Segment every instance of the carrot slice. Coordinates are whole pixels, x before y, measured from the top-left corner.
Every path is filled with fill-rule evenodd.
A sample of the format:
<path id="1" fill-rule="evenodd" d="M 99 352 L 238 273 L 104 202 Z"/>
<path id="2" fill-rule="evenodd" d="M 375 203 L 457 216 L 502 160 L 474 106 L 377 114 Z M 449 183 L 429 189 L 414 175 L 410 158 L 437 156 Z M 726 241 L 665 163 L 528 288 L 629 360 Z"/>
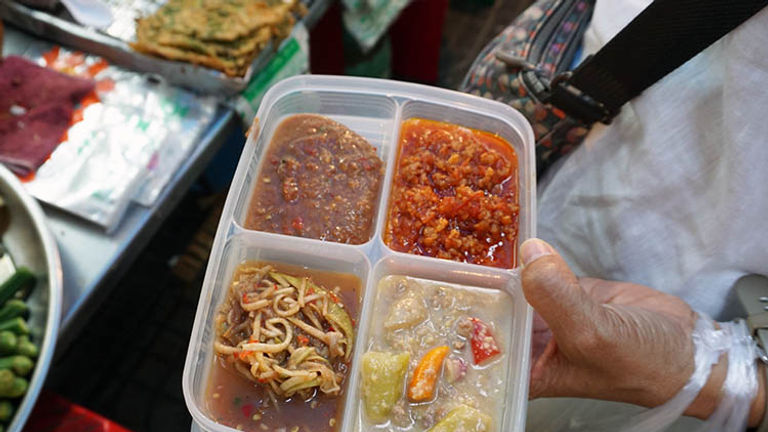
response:
<path id="1" fill-rule="evenodd" d="M 449 352 L 449 346 L 440 346 L 432 349 L 424 355 L 417 366 L 414 370 L 408 389 L 408 398 L 413 402 L 421 402 L 429 400 L 433 398 L 436 385 L 444 359 Z"/>

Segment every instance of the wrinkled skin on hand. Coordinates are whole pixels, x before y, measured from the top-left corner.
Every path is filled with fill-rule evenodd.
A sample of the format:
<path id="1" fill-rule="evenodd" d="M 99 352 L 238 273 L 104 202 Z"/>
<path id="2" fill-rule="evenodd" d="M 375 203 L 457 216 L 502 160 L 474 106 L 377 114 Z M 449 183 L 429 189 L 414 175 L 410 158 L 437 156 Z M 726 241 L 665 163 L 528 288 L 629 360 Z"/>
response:
<path id="1" fill-rule="evenodd" d="M 642 285 L 576 277 L 556 251 L 542 241 L 530 240 L 521 247 L 523 290 L 528 301 L 537 313 L 534 320 L 533 359 L 530 381 L 530 397 L 581 397 L 625 402 L 650 407 L 661 405 L 680 391 L 694 371 L 694 349 L 691 337 L 697 316 L 683 300 Z"/>

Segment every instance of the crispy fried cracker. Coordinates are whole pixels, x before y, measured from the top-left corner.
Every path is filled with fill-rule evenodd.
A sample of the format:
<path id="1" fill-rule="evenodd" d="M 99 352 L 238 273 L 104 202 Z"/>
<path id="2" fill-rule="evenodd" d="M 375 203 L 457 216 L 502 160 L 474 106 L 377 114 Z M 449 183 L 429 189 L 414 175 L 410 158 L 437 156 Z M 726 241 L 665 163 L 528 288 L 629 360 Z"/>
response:
<path id="1" fill-rule="evenodd" d="M 278 0 L 229 0 L 170 0 L 153 15 L 137 20 L 136 34 L 137 40 L 131 46 L 138 51 L 179 61 L 184 61 L 220 70 L 231 76 L 243 76 L 251 63 L 272 39 L 281 39 L 289 35 L 294 22 L 292 11 L 297 8 L 296 0 L 285 2 Z"/>

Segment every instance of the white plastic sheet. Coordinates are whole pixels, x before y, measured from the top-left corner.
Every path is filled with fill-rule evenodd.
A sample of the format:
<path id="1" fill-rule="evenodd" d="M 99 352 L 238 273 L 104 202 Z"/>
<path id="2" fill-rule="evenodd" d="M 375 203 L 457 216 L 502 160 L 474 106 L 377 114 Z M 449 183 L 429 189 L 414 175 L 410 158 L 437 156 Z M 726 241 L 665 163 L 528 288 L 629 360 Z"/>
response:
<path id="1" fill-rule="evenodd" d="M 159 79 L 109 66 L 94 75 L 97 81 L 110 84 L 97 86 L 99 101 L 86 106 L 81 121 L 75 123 L 69 130 L 66 138 L 25 186 L 36 198 L 80 216 L 102 226 L 108 231 L 115 229 L 131 201 L 150 207 L 175 172 L 197 143 L 200 135 L 213 118 L 217 102 L 213 97 L 203 97 L 165 84 Z M 101 61 L 97 56 L 85 56 L 83 61 L 72 61 L 73 66 L 68 72 L 78 74 L 79 69 L 91 67 Z M 81 54 L 60 50 L 57 57 L 67 64 L 67 56 L 83 59 Z M 40 64 L 46 64 L 40 52 L 37 58 Z"/>

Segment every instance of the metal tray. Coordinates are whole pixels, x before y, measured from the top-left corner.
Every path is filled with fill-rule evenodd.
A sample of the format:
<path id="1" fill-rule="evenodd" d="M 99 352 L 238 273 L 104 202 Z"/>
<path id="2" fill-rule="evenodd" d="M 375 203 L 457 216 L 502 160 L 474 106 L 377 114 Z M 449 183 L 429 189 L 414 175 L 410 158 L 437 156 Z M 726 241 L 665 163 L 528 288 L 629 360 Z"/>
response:
<path id="1" fill-rule="evenodd" d="M 114 11 L 120 22 L 112 25 L 104 32 L 82 26 L 72 21 L 61 7 L 48 11 L 32 9 L 14 0 L 1 0 L 0 5 L 0 17 L 8 23 L 40 37 L 100 56 L 115 64 L 139 71 L 163 76 L 170 83 L 193 89 L 200 92 L 228 96 L 234 95 L 242 91 L 254 75 L 267 65 L 276 52 L 275 43 L 270 43 L 251 64 L 244 77 L 230 77 L 220 71 L 184 62 L 173 61 L 147 55 L 134 51 L 129 45 L 134 35 L 130 26 L 135 16 L 124 11 Z M 303 2 L 309 6 L 309 12 L 302 22 L 309 26 L 311 20 L 315 20 L 326 10 L 329 0 L 312 0 Z M 155 6 L 159 3 L 151 2 Z"/>
<path id="2" fill-rule="evenodd" d="M 28 301 L 30 308 L 29 324 L 33 341 L 40 346 L 40 354 L 29 383 L 29 387 L 16 412 L 15 416 L 7 430 L 11 432 L 21 431 L 36 401 L 47 374 L 54 351 L 59 326 L 62 295 L 62 274 L 59 254 L 56 242 L 48 228 L 46 219 L 38 203 L 25 190 L 14 174 L 0 164 L 0 193 L 8 206 L 11 218 L 10 224 L 2 239 L 16 266 L 26 266 L 38 276 L 38 282 Z"/>

